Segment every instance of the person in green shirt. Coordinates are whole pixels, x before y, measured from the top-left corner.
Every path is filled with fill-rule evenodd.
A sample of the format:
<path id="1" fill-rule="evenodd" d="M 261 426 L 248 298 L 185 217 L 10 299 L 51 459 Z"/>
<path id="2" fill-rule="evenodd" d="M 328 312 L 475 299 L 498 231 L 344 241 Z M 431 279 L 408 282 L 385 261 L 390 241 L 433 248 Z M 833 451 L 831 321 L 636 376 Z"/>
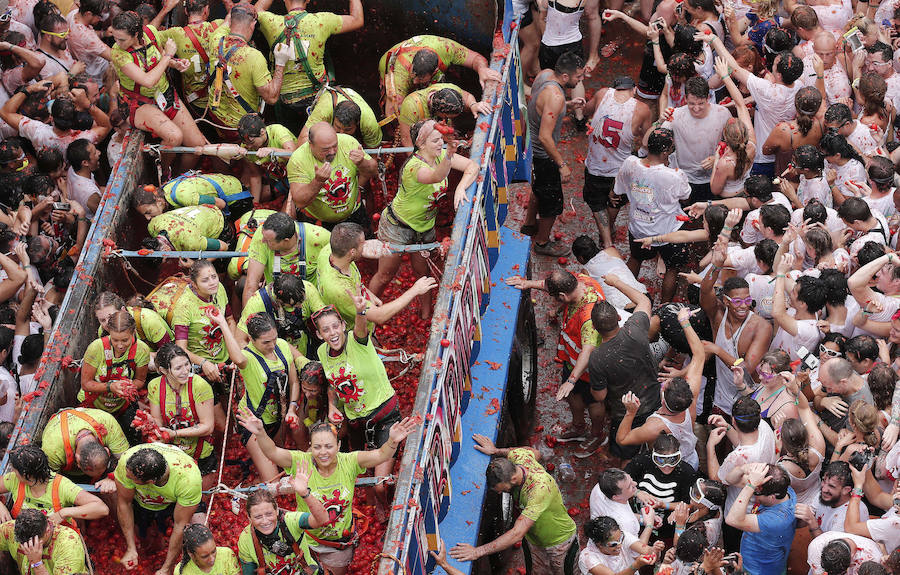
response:
<path id="1" fill-rule="evenodd" d="M 119 424 L 112 415 L 99 409 L 83 408 L 64 409 L 51 416 L 44 428 L 41 438 L 41 448 L 47 456 L 50 467 L 55 471 L 70 474 L 84 473 L 101 493 L 114 493 L 116 484 L 107 475 L 115 466 L 120 455 L 129 449 L 128 442 Z M 63 418 L 66 422 L 67 435 L 63 435 Z"/>
<path id="2" fill-rule="evenodd" d="M 150 522 L 156 523 L 161 535 L 166 534 L 166 521 L 170 516 L 174 520 L 165 561 L 156 573 L 171 573 L 176 561 L 182 550 L 182 536 L 184 528 L 189 522 L 203 522 L 202 515 L 198 521 L 191 521 L 202 499 L 202 478 L 196 462 L 179 448 L 158 443 L 137 445 L 123 454 L 114 472 L 117 488 L 117 501 L 118 521 L 124 535 L 127 548 L 121 559 L 122 565 L 129 570 L 136 568 L 139 563 L 135 534 L 136 525 L 141 539 L 145 539 Z"/>
<path id="3" fill-rule="evenodd" d="M 281 42 L 286 42 L 293 47 L 295 60 L 292 66 L 286 67 L 280 98 L 275 108 L 276 120 L 296 134 L 306 121 L 308 107 L 320 87 L 331 82 L 325 66 L 325 46 L 328 38 L 335 34 L 342 34 L 361 29 L 364 23 L 362 0 L 349 0 L 349 15 L 340 15 L 328 12 L 306 12 L 308 0 L 285 0 L 286 16 L 267 12 L 273 0 L 258 0 L 255 5 L 258 15 L 260 28 L 270 48 Z"/>
<path id="4" fill-rule="evenodd" d="M 147 227 L 149 237 L 142 242 L 143 247 L 154 250 L 199 251 L 224 251 L 228 249 L 228 243 L 218 238 L 226 231 L 224 214 L 213 205 L 201 205 L 174 209 L 151 218 Z"/>
<path id="5" fill-rule="evenodd" d="M 338 223 L 349 220 L 368 226 L 368 218 L 362 205 L 359 188 L 377 173 L 377 162 L 365 152 L 357 140 L 352 136 L 337 133 L 331 125 L 325 122 L 319 122 L 310 128 L 308 141 L 302 145 L 292 154 L 287 167 L 292 202 L 295 209 L 303 212 L 309 217 L 331 227 Z"/>
<path id="6" fill-rule="evenodd" d="M 352 295 L 364 288 L 356 262 L 363 257 L 366 242 L 364 229 L 356 223 L 344 222 L 334 227 L 329 244 L 319 253 L 319 259 L 317 285 L 324 304 L 334 306 L 347 324 L 355 322 L 356 311 Z M 422 276 L 408 290 L 391 302 L 384 303 L 376 296 L 366 290 L 369 306 L 366 312 L 366 319 L 374 325 L 382 325 L 408 306 L 415 297 L 433 289 L 437 286 L 437 282 L 431 276 Z"/>
<path id="7" fill-rule="evenodd" d="M 242 406 L 238 411 L 238 422 L 258 439 L 260 447 L 265 455 L 277 465 L 291 473 L 309 464 L 309 488 L 307 492 L 297 491 L 297 511 L 312 510 L 310 496 L 323 504 L 328 514 L 328 520 L 321 527 L 308 529 L 307 533 L 313 542 L 326 541 L 334 545 L 310 544 L 312 551 L 318 554 L 318 560 L 321 566 L 335 575 L 345 575 L 353 556 L 353 526 L 352 507 L 356 478 L 370 468 L 379 469 L 388 464 L 388 473 L 397 449 L 418 424 L 408 417 L 391 425 L 388 439 L 378 450 L 341 452 L 337 428 L 329 422 L 318 422 L 310 428 L 311 451 L 291 451 L 278 447 L 265 432 L 263 422 Z M 387 517 L 388 508 L 379 503 L 378 512 L 379 521 Z"/>
<path id="8" fill-rule="evenodd" d="M 263 567 L 267 573 L 276 571 L 279 564 L 288 563 L 298 573 L 306 572 L 305 567 L 313 563 L 309 550 L 309 540 L 305 536 L 306 530 L 318 528 L 329 523 L 329 514 L 322 502 L 313 495 L 310 485 L 310 463 L 303 462 L 291 479 L 292 492 L 300 499 L 306 502 L 308 511 L 281 512 L 274 495 L 267 489 L 254 490 L 247 498 L 246 507 L 250 522 L 241 533 L 238 542 L 238 553 L 243 573 L 257 573 L 258 568 Z"/>
<path id="9" fill-rule="evenodd" d="M 234 224 L 237 231 L 237 237 L 235 251 L 248 253 L 254 234 L 268 217 L 275 213 L 275 210 L 254 209 L 243 216 Z M 249 257 L 245 256 L 230 259 L 227 269 L 228 276 L 235 281 L 235 292 L 243 294 L 245 274 L 249 265 Z"/>
<path id="10" fill-rule="evenodd" d="M 476 179 L 479 165 L 465 157 L 455 153 L 459 143 L 454 140 L 448 143 L 445 150 L 442 134 L 435 128 L 436 122 L 432 120 L 415 123 L 411 131 L 414 142 L 414 152 L 401 167 L 399 188 L 395 197 L 382 213 L 378 229 L 378 238 L 387 244 L 401 246 L 432 243 L 436 240 L 435 227 L 438 203 L 448 190 L 448 177 L 452 168 L 463 173 L 454 193 L 454 208 L 458 209 L 467 198 L 466 190 Z M 402 259 L 401 253 L 392 253 L 379 258 L 377 271 L 369 285 L 369 290 L 379 298 L 384 289 L 395 276 Z M 428 276 L 429 272 L 428 262 L 421 251 L 410 252 L 410 262 L 418 277 Z M 432 310 L 430 290 L 420 297 L 420 310 Z"/>
<path id="11" fill-rule="evenodd" d="M 210 52 L 210 71 L 213 80 L 210 86 L 208 111 L 218 124 L 228 127 L 227 131 L 217 128 L 222 135 L 231 141 L 236 141 L 235 132 L 242 115 L 259 112 L 261 100 L 270 105 L 275 104 L 281 91 L 286 64 L 295 57 L 295 53 L 287 44 L 279 43 L 273 47 L 275 65 L 274 73 L 270 75 L 266 58 L 260 51 L 248 43 L 253 35 L 258 20 L 254 7 L 244 4 L 236 4 L 230 10 L 230 29 L 223 26 L 213 34 L 208 45 Z"/>
<path id="12" fill-rule="evenodd" d="M 442 83 L 432 85 L 409 94 L 403 101 L 397 114 L 399 130 L 403 146 L 413 146 L 413 140 L 410 134 L 411 126 L 420 121 L 430 119 L 435 119 L 446 122 L 460 115 L 464 109 L 468 109 L 476 119 L 479 114 L 491 114 L 491 105 L 485 101 L 479 101 L 471 94 L 453 84 Z"/>
<path id="13" fill-rule="evenodd" d="M 246 114 L 240 120 L 236 129 L 241 145 L 249 151 L 255 151 L 256 154 L 245 156 L 242 164 L 249 179 L 249 188 L 255 202 L 268 201 L 280 195 L 289 195 L 289 186 L 286 168 L 289 156 L 274 156 L 273 152 L 293 152 L 298 146 L 297 138 L 289 129 L 280 124 L 267 124 L 261 114 Z"/>
<path id="14" fill-rule="evenodd" d="M 174 341 L 174 334 L 166 322 L 155 310 L 144 306 L 153 306 L 148 302 L 141 300 L 140 304 L 128 307 L 120 296 L 110 291 L 104 291 L 99 294 L 94 306 L 94 313 L 99 325 L 99 336 L 107 335 L 109 318 L 115 313 L 121 310 L 126 310 L 134 316 L 136 327 L 136 336 L 151 348 L 151 364 L 157 350 L 167 343 Z"/>
<path id="15" fill-rule="evenodd" d="M 300 404 L 298 408 L 298 414 L 302 420 L 301 431 L 303 436 L 297 446 L 304 450 L 309 448 L 309 435 L 308 431 L 316 422 L 329 420 L 336 425 L 340 425 L 342 418 L 336 418 L 340 414 L 336 412 L 332 414 L 328 414 L 328 393 L 330 388 L 321 363 L 317 361 L 308 361 L 297 371 L 301 389 Z M 330 415 L 337 419 L 328 419 Z"/>
<path id="16" fill-rule="evenodd" d="M 75 519 L 87 520 L 98 519 L 108 515 L 109 509 L 101 499 L 78 486 L 69 479 L 52 472 L 46 455 L 38 446 L 29 444 L 20 446 L 9 452 L 8 460 L 12 470 L 3 475 L 0 484 L 0 494 L 11 493 L 11 510 L 0 502 L 0 522 L 12 520 L 24 509 L 37 509 L 47 514 L 54 525 L 65 524 L 70 527 L 76 528 Z"/>
<path id="17" fill-rule="evenodd" d="M 474 70 L 478 74 L 482 89 L 489 80 L 498 82 L 502 79 L 499 73 L 491 69 L 487 60 L 481 55 L 450 39 L 432 35 L 417 35 L 394 46 L 384 54 L 379 62 L 379 71 L 382 89 L 385 97 L 385 117 L 397 113 L 404 98 L 413 91 L 425 88 L 442 80 L 446 69 L 451 65 L 460 65 Z"/>
<path id="18" fill-rule="evenodd" d="M 14 521 L 8 521 L 0 526 L 0 550 L 9 553 L 20 574 L 37 575 L 62 575 L 85 574 L 89 572 L 86 562 L 85 546 L 79 534 L 69 527 L 54 524 L 38 509 L 24 509 Z"/>
<path id="19" fill-rule="evenodd" d="M 476 443 L 476 449 L 490 456 L 498 456 L 491 460 L 486 471 L 487 488 L 499 493 L 511 493 L 521 512 L 512 529 L 492 541 L 476 547 L 463 543 L 451 548 L 448 554 L 458 561 L 472 561 L 511 547 L 519 542 L 528 547 L 533 563 L 546 566 L 547 572 L 568 575 L 574 575 L 579 549 L 576 524 L 569 515 L 555 480 L 538 462 L 539 453 L 531 447 L 498 449 L 489 438 L 477 434 L 472 437 Z"/>
<path id="20" fill-rule="evenodd" d="M 159 372 L 163 375 L 150 381 L 148 385 L 148 396 L 151 416 L 161 429 L 164 442 L 169 442 L 180 448 L 196 461 L 203 477 L 203 489 L 211 489 L 215 484 L 214 474 L 218 466 L 211 435 L 214 427 L 214 397 L 212 388 L 201 376 L 192 374 L 192 365 L 187 353 L 173 342 L 162 348 L 157 356 Z"/>
<path id="21" fill-rule="evenodd" d="M 207 526 L 195 523 L 185 527 L 183 538 L 183 551 L 181 563 L 175 568 L 175 575 L 241 575 L 242 571 L 236 555 L 230 547 L 217 547 L 214 535 Z"/>
<path id="22" fill-rule="evenodd" d="M 249 340 L 247 329 L 247 322 L 250 317 L 258 313 L 266 313 L 274 319 L 278 328 L 278 336 L 284 339 L 305 356 L 310 356 L 308 323 L 313 313 L 325 306 L 314 284 L 293 275 L 280 274 L 272 284 L 262 287 L 252 296 L 242 311 L 241 317 L 237 325 L 238 329 L 236 334 L 239 345 L 246 345 Z"/>
<path id="23" fill-rule="evenodd" d="M 121 310 L 110 316 L 107 326 L 110 335 L 94 340 L 85 350 L 81 373 L 81 388 L 76 399 L 85 405 L 106 411 L 114 415 L 132 443 L 138 442 L 141 438 L 131 425 L 137 409 L 137 393 L 144 388 L 150 359 L 150 348 L 136 337 L 136 326 L 134 318 L 128 311 Z"/>
<path id="24" fill-rule="evenodd" d="M 247 322 L 247 329 L 251 340 L 247 346 L 242 348 L 222 315 L 210 313 L 210 318 L 222 331 L 229 356 L 239 370 L 244 381 L 245 392 L 239 403 L 250 410 L 265 423 L 267 434 L 281 441 L 283 437 L 282 421 L 287 423 L 293 435 L 299 425 L 297 409 L 300 392 L 296 370 L 290 345 L 279 337 L 274 319 L 266 313 L 252 315 Z M 242 434 L 242 439 L 263 481 L 269 481 L 279 475 L 275 465 L 265 457 L 259 448 L 257 441 L 248 434 Z"/>
<path id="25" fill-rule="evenodd" d="M 228 215 L 232 221 L 238 219 L 253 208 L 253 199 L 249 191 L 244 191 L 241 181 L 235 176 L 217 173 L 207 173 L 188 172 L 166 182 L 158 189 L 151 184 L 135 190 L 133 197 L 134 208 L 149 221 L 169 209 L 203 205 L 214 206 Z"/>
<path id="26" fill-rule="evenodd" d="M 272 283 L 277 275 L 284 274 L 296 275 L 311 282 L 315 282 L 320 251 L 328 244 L 331 235 L 328 230 L 310 223 L 298 222 L 283 212 L 271 214 L 254 234 L 248 249 L 249 260 L 246 277 L 243 288 L 242 303 L 245 306 L 262 285 Z"/>
<path id="27" fill-rule="evenodd" d="M 382 130 L 375 113 L 360 94 L 350 88 L 334 86 L 329 86 L 318 95 L 308 119 L 299 137 L 299 143 L 307 142 L 309 129 L 318 122 L 325 122 L 331 124 L 337 133 L 350 135 L 361 141 L 366 148 L 375 148 L 381 145 L 383 138 Z"/>

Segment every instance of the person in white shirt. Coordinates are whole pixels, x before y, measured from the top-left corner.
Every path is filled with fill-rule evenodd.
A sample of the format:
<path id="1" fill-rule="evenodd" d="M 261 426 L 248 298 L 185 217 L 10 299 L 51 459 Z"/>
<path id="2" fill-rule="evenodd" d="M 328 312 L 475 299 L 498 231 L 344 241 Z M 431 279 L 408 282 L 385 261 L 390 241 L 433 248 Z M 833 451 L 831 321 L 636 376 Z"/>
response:
<path id="1" fill-rule="evenodd" d="M 820 487 L 819 501 L 814 505 L 809 505 L 798 503 L 795 513 L 796 517 L 806 523 L 812 537 L 817 537 L 825 532 L 834 531 L 844 531 L 845 517 L 850 506 L 855 506 L 857 517 L 861 516 L 868 517 L 868 509 L 859 497 L 850 498 L 853 484 L 849 463 L 842 461 L 832 461 L 823 469 Z"/>
<path id="2" fill-rule="evenodd" d="M 65 18 L 57 12 L 51 12 L 42 18 L 39 24 L 41 31 L 38 51 L 46 57 L 46 62 L 41 72 L 41 78 L 49 79 L 61 73 L 68 75 L 76 75 L 85 70 L 84 63 L 79 63 L 68 50 L 69 25 Z"/>
<path id="3" fill-rule="evenodd" d="M 758 77 L 740 66 L 720 39 L 714 35 L 704 35 L 703 41 L 709 41 L 716 51 L 717 55 L 725 60 L 732 71 L 731 76 L 746 87 L 756 104 L 754 120 L 755 131 L 758 142 L 765 142 L 775 125 L 779 122 L 791 120 L 795 113 L 794 96 L 804 86 L 798 81 L 803 73 L 803 61 L 790 52 L 782 52 L 775 56 L 772 67 L 771 80 Z M 761 145 L 757 149 L 754 165 L 751 173 L 759 173 L 774 176 L 775 157 L 763 154 Z"/>
<path id="4" fill-rule="evenodd" d="M 800 80 L 805 86 L 816 86 L 818 78 L 815 69 L 814 60 L 816 56 L 821 60 L 824 70 L 823 79 L 827 106 L 852 96 L 847 73 L 843 66 L 837 59 L 837 43 L 834 35 L 826 31 L 816 35 L 812 43 L 814 54 L 803 57 L 804 73 Z"/>
<path id="5" fill-rule="evenodd" d="M 650 546 L 649 541 L 653 531 L 653 518 L 655 514 L 650 507 L 650 512 L 647 516 L 651 521 L 645 521 L 645 527 L 639 537 L 623 531 L 613 517 L 601 516 L 593 518 L 584 524 L 584 533 L 589 542 L 579 555 L 579 566 L 582 575 L 614 575 L 628 569 L 633 573 L 654 562 L 642 557 L 646 554 L 659 558 L 666 545 L 660 540 Z"/>
<path id="6" fill-rule="evenodd" d="M 94 80 L 102 85 L 111 59 L 111 49 L 99 37 L 94 27 L 102 22 L 109 7 L 107 0 L 80 0 L 79 4 L 75 5 L 66 17 L 69 26 L 68 49 L 75 58 L 85 64 L 85 72 Z"/>
<path id="7" fill-rule="evenodd" d="M 873 241 L 886 245 L 890 245 L 891 232 L 887 220 L 880 212 L 872 210 L 863 198 L 847 198 L 837 211 L 838 215 L 850 230 L 856 233 L 850 251 L 854 255 L 862 245 L 869 241 Z"/>
<path id="8" fill-rule="evenodd" d="M 863 508 L 847 510 L 842 531 L 851 534 L 872 539 L 881 544 L 888 550 L 896 549 L 900 544 L 900 504 L 900 490 L 896 490 L 892 493 L 883 490 L 868 468 L 858 469 L 850 465 L 854 488 L 852 498 L 861 500 L 863 493 L 872 506 L 888 510 L 881 518 L 870 519 L 868 513 L 862 513 Z"/>
<path id="9" fill-rule="evenodd" d="M 870 539 L 838 531 L 832 531 L 822 534 L 811 541 L 808 547 L 808 561 L 811 575 L 825 575 L 829 573 L 843 573 L 847 575 L 856 575 L 861 564 L 867 561 L 881 562 L 883 553 L 876 543 Z M 843 568 L 849 564 L 849 569 Z"/>
<path id="10" fill-rule="evenodd" d="M 863 156 L 870 156 L 876 154 L 881 145 L 880 138 L 880 132 L 873 132 L 869 127 L 854 119 L 851 109 L 844 103 L 834 103 L 827 108 L 824 118 L 826 128 L 834 130 L 839 134 L 847 138 L 848 142 Z"/>
<path id="11" fill-rule="evenodd" d="M 868 184 L 860 184 L 858 195 L 863 198 L 873 212 L 880 212 L 888 221 L 898 214 L 895 196 L 896 189 L 894 185 L 894 165 L 890 159 L 882 156 L 876 156 L 869 159 L 866 171 Z"/>
<path id="12" fill-rule="evenodd" d="M 824 174 L 825 160 L 823 153 L 816 147 L 811 145 L 801 145 L 794 151 L 790 171 L 794 174 L 799 176 L 799 184 L 796 186 L 786 178 L 781 178 L 779 183 L 782 193 L 790 199 L 792 204 L 796 208 L 801 208 L 814 199 L 820 202 L 827 207 L 833 207 L 833 197 L 831 188 Z"/>
<path id="13" fill-rule="evenodd" d="M 868 320 L 861 330 L 853 333 L 871 333 L 876 330 L 885 333 L 885 328 L 889 329 L 889 325 L 895 312 L 900 308 L 900 285 L 900 256 L 893 253 L 887 253 L 861 267 L 848 278 L 848 287 L 859 308 L 868 311 Z"/>
<path id="14" fill-rule="evenodd" d="M 609 274 L 613 274 L 622 282 L 646 295 L 647 291 L 646 285 L 638 281 L 627 266 L 622 256 L 614 246 L 601 250 L 589 236 L 582 235 L 575 239 L 572 246 L 572 254 L 584 268 L 588 275 L 602 284 L 605 299 L 618 309 L 633 308 L 634 304 L 630 299 L 617 289 L 605 283 L 603 277 Z"/>
<path id="15" fill-rule="evenodd" d="M 705 167 L 706 160 L 715 154 L 725 126 L 732 117 L 730 111 L 722 105 L 710 103 L 710 92 L 708 82 L 701 77 L 696 76 L 685 81 L 686 104 L 675 109 L 669 120 L 664 123 L 662 127 L 673 129 L 676 150 L 675 159 L 676 167 L 684 172 L 691 187 L 691 202 L 704 202 L 713 198 L 710 186 L 711 174 L 711 167 Z"/>
<path id="16" fill-rule="evenodd" d="M 601 88 L 585 107 L 585 113 L 591 116 L 588 138 L 588 149 L 585 159 L 585 181 L 583 191 L 583 199 L 590 209 L 597 225 L 604 246 L 612 246 L 611 232 L 620 208 L 624 205 L 625 197 L 612 194 L 615 177 L 626 158 L 630 156 L 636 143 L 641 142 L 651 123 L 651 112 L 647 104 L 634 98 L 635 82 L 628 76 L 617 76 L 611 88 Z M 605 209 L 609 223 L 605 226 L 600 214 Z"/>
<path id="17" fill-rule="evenodd" d="M 5 366 L 12 350 L 14 339 L 14 330 L 4 326 L 0 326 L 0 422 L 15 422 L 15 401 L 17 390 L 17 385 L 15 379 Z"/>
<path id="18" fill-rule="evenodd" d="M 862 70 L 857 69 L 853 70 L 856 77 L 861 72 L 871 72 L 877 74 L 882 77 L 887 85 L 886 100 L 890 100 L 893 105 L 895 110 L 900 110 L 900 75 L 893 69 L 893 61 L 894 51 L 891 46 L 881 41 L 877 41 L 872 45 L 867 48 Z"/>
<path id="19" fill-rule="evenodd" d="M 776 282 L 773 300 L 772 315 L 776 330 L 769 349 L 781 349 L 789 353 L 792 361 L 799 360 L 798 350 L 803 346 L 808 350 L 815 350 L 821 337 L 817 324 L 818 312 L 824 308 L 826 299 L 827 289 L 823 281 L 817 277 L 803 276 L 797 278 L 792 287 L 788 287 L 787 275 L 793 268 L 794 256 L 788 252 L 796 234 L 792 228 L 785 235 L 775 259 Z M 792 307 L 790 312 L 786 303 L 785 293 L 790 293 Z"/>
<path id="20" fill-rule="evenodd" d="M 743 225 L 741 229 L 740 238 L 745 245 L 755 245 L 766 237 L 762 230 L 760 208 L 765 205 L 781 205 L 788 210 L 792 208 L 790 200 L 774 186 L 772 177 L 760 174 L 754 174 L 747 177 L 744 183 L 745 197 L 735 197 L 712 201 L 711 205 L 722 205 L 730 209 L 739 208 L 747 214 Z M 698 202 L 687 208 L 692 217 L 697 217 L 704 212 L 707 206 L 706 202 Z"/>
<path id="21" fill-rule="evenodd" d="M 865 161 L 849 143 L 845 137 L 833 132 L 828 132 L 822 138 L 819 144 L 825 156 L 827 178 L 831 179 L 830 171 L 834 173 L 833 183 L 831 187 L 834 206 L 840 206 L 847 197 L 864 195 L 863 187 L 868 179 L 865 165 Z"/>
<path id="22" fill-rule="evenodd" d="M 648 137 L 648 156 L 642 159 L 631 155 L 625 160 L 616 178 L 614 193 L 618 195 L 627 195 L 629 200 L 629 237 L 630 255 L 627 264 L 633 275 L 637 278 L 642 262 L 660 256 L 666 266 L 661 293 L 661 301 L 670 301 L 674 297 L 678 270 L 688 262 L 688 251 L 685 244 L 657 244 L 645 250 L 638 240 L 647 237 L 666 234 L 681 228 L 682 224 L 677 217 L 683 214 L 680 202 L 690 196 L 691 188 L 684 172 L 668 167 L 667 162 L 674 149 L 674 135 L 671 129 L 655 128 Z"/>
<path id="23" fill-rule="evenodd" d="M 102 191 L 96 183 L 92 173 L 99 168 L 101 153 L 93 143 L 86 139 L 77 139 L 66 149 L 66 159 L 70 166 L 67 173 L 68 195 L 70 199 L 78 202 L 84 209 L 88 220 L 92 220 L 102 198 Z"/>
<path id="24" fill-rule="evenodd" d="M 600 473 L 596 484 L 591 491 L 589 501 L 591 519 L 602 516 L 613 517 L 622 531 L 637 537 L 640 531 L 640 519 L 631 509 L 629 502 L 637 493 L 637 483 L 623 470 L 615 468 L 609 468 Z"/>

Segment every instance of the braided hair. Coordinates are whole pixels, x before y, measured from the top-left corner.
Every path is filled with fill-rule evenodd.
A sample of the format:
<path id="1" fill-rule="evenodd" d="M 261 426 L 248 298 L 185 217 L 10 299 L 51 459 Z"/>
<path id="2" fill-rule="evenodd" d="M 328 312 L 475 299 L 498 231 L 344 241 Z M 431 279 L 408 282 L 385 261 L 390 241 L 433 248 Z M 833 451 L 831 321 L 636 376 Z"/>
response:
<path id="1" fill-rule="evenodd" d="M 185 566 L 192 558 L 192 554 L 202 545 L 215 538 L 209 528 L 202 524 L 193 523 L 186 526 L 183 531 L 183 552 L 181 564 L 181 569 L 184 570 Z"/>

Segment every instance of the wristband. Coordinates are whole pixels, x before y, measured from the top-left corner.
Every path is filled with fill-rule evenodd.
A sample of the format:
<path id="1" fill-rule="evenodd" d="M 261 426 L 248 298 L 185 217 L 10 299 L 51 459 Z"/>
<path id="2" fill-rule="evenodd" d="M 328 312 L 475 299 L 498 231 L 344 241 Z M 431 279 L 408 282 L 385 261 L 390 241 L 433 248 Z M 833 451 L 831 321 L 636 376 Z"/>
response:
<path id="1" fill-rule="evenodd" d="M 109 394 L 111 393 L 111 383 L 112 382 L 108 381 L 106 383 L 106 393 Z"/>
<path id="2" fill-rule="evenodd" d="M 289 406 L 298 406 L 299 408 L 299 405 L 297 401 L 290 401 Z"/>
<path id="3" fill-rule="evenodd" d="M 685 323 L 679 322 L 681 326 L 682 327 L 686 329 L 687 328 L 691 326 L 690 322 L 683 322 Z"/>
<path id="4" fill-rule="evenodd" d="M 855 486 L 851 492 L 851 497 L 857 497 L 861 498 L 864 494 L 863 489 Z"/>
<path id="5" fill-rule="evenodd" d="M 724 227 L 723 225 L 722 231 L 731 231 L 733 228 L 734 227 L 725 225 Z"/>
<path id="6" fill-rule="evenodd" d="M 776 278 L 786 278 L 786 275 L 784 274 L 778 274 L 777 273 Z"/>
<path id="7" fill-rule="evenodd" d="M 35 563 L 33 563 L 30 565 L 32 569 L 34 569 L 43 565 L 43 560 L 40 560 Z"/>
<path id="8" fill-rule="evenodd" d="M 754 485 L 748 480 L 745 486 L 745 487 L 749 487 L 755 490 L 756 489 Z"/>
<path id="9" fill-rule="evenodd" d="M 309 497 L 311 494 L 311 488 L 307 487 L 307 491 L 306 494 L 302 495 L 301 494 L 301 499 L 305 499 Z"/>

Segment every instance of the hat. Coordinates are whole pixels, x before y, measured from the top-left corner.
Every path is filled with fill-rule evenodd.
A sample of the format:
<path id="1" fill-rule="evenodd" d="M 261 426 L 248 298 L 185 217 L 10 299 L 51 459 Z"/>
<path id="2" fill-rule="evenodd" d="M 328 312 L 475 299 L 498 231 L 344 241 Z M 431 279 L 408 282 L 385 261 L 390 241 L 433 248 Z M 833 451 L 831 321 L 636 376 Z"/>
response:
<path id="1" fill-rule="evenodd" d="M 632 78 L 627 76 L 621 75 L 615 78 L 613 84 L 613 88 L 616 90 L 626 90 L 634 88 L 635 84 Z"/>

